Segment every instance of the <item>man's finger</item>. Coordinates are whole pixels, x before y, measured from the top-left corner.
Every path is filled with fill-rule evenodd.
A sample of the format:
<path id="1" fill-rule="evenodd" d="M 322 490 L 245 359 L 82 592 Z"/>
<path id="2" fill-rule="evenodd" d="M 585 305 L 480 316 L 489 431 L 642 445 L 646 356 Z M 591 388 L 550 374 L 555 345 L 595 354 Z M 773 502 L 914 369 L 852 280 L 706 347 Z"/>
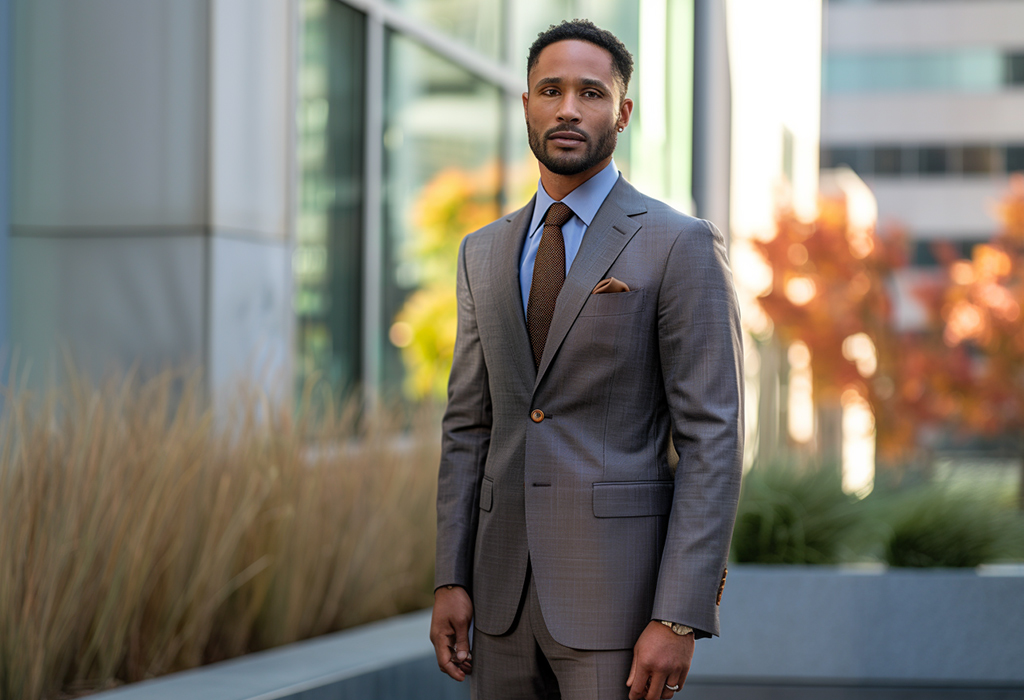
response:
<path id="1" fill-rule="evenodd" d="M 437 649 L 438 660 L 438 664 L 441 671 L 458 681 L 463 681 L 467 672 L 459 664 L 454 661 L 453 656 L 447 645 L 442 645 L 440 649 Z"/>
<path id="2" fill-rule="evenodd" d="M 629 700 L 640 700 L 645 697 L 650 683 L 650 672 L 644 663 L 638 662 L 634 659 L 634 673 L 631 674 L 632 683 L 630 685 Z"/>
<path id="3" fill-rule="evenodd" d="M 453 660 L 460 663 L 471 660 L 471 656 L 470 645 L 468 635 L 468 625 L 464 626 L 456 623 L 455 628 L 455 642 L 452 648 Z"/>
<path id="4" fill-rule="evenodd" d="M 634 652 L 633 658 L 630 671 L 626 682 L 627 688 L 632 686 L 636 670 L 637 660 L 636 653 Z"/>
<path id="5" fill-rule="evenodd" d="M 667 676 L 664 672 L 656 671 L 650 675 L 649 684 L 647 691 L 643 697 L 647 700 L 660 700 L 665 689 Z"/>
<path id="6" fill-rule="evenodd" d="M 450 652 L 449 648 L 450 640 L 454 638 L 454 631 L 449 624 L 435 621 L 432 626 L 430 639 L 434 647 L 438 665 L 441 670 L 445 671 L 445 665 L 450 659 Z"/>
<path id="7" fill-rule="evenodd" d="M 466 673 L 457 665 L 453 662 L 449 661 L 441 668 L 445 673 L 454 679 L 460 682 L 465 679 Z"/>
<path id="8" fill-rule="evenodd" d="M 683 675 L 676 672 L 674 672 L 669 674 L 665 682 L 665 686 L 661 695 L 662 700 L 670 700 L 678 690 L 672 690 L 667 686 L 671 686 L 680 689 L 682 688 Z"/>
<path id="9" fill-rule="evenodd" d="M 457 681 L 464 680 L 467 672 L 461 668 L 455 661 L 455 656 L 452 651 L 456 636 L 454 628 L 448 621 L 438 622 L 431 635 L 431 640 L 434 646 L 439 669 Z"/>

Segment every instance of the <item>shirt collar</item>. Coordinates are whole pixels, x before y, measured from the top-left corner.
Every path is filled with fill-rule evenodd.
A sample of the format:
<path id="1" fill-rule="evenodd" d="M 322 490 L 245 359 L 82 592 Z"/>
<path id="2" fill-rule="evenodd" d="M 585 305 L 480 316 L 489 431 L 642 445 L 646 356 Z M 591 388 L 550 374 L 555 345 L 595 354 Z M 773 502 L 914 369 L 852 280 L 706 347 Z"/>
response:
<path id="1" fill-rule="evenodd" d="M 594 217 L 618 179 L 619 174 L 613 158 L 607 166 L 571 192 L 562 200 L 588 228 Z M 538 182 L 536 201 L 529 231 L 530 236 L 534 235 L 539 228 L 550 205 L 555 202 L 546 191 L 540 181 Z"/>

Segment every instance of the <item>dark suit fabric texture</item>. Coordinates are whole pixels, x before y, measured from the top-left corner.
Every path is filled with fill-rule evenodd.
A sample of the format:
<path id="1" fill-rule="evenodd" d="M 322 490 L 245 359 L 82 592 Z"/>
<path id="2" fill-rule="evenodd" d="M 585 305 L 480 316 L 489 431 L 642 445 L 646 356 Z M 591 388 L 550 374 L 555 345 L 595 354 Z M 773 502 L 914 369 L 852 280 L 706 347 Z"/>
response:
<path id="1" fill-rule="evenodd" d="M 585 650 L 630 649 L 651 619 L 671 620 L 711 634 L 719 634 L 718 595 L 725 568 L 740 485 L 742 445 L 742 348 L 738 307 L 723 236 L 711 223 L 684 215 L 642 194 L 620 177 L 591 223 L 560 291 L 539 368 L 532 357 L 518 281 L 518 263 L 534 203 L 467 236 L 460 247 L 458 266 L 458 332 L 443 428 L 439 479 L 436 584 L 465 586 L 474 602 L 474 627 L 487 635 L 503 635 L 513 627 L 530 564 L 543 617 L 552 638 L 564 646 Z M 613 276 L 630 291 L 592 294 L 599 282 Z M 670 439 L 680 459 L 675 469 L 669 463 Z"/>

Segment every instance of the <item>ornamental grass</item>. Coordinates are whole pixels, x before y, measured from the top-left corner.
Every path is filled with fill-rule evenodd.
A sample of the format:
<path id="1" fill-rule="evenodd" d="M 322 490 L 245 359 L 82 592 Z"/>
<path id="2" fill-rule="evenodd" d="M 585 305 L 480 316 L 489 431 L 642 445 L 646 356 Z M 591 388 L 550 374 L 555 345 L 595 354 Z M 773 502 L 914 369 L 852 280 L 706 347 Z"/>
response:
<path id="1" fill-rule="evenodd" d="M 40 395 L 5 389 L 0 436 L 0 700 L 30 700 L 67 697 L 140 680 L 323 634 L 431 604 L 438 430 L 432 417 L 381 411 L 369 415 L 308 390 L 294 405 L 275 404 L 254 388 L 210 408 L 199 376 L 166 372 L 146 381 L 133 374 L 95 386 L 75 374 L 62 388 Z"/>

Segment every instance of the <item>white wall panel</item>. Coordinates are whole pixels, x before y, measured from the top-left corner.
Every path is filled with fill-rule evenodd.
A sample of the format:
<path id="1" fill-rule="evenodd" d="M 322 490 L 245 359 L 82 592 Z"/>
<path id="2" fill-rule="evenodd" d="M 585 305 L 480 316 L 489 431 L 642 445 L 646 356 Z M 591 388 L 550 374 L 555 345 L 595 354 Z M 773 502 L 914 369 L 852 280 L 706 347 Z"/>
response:
<path id="1" fill-rule="evenodd" d="M 211 241 L 210 334 L 209 369 L 210 385 L 215 391 L 231 389 L 233 383 L 246 376 L 260 378 L 269 387 L 289 389 L 291 379 L 289 361 L 291 346 L 289 318 L 291 311 L 289 279 L 289 255 L 285 244 L 224 236 L 215 236 Z"/>
<path id="2" fill-rule="evenodd" d="M 96 377 L 114 369 L 124 370 L 136 362 L 145 373 L 166 367 L 199 366 L 203 358 L 203 239 L 197 236 L 137 237 L 116 237 L 76 238 L 20 237 L 12 238 L 13 268 L 12 334 L 18 350 L 32 360 L 38 372 L 33 375 L 36 380 L 42 379 L 46 368 L 60 368 L 62 345 L 70 349 L 78 367 Z"/>
<path id="3" fill-rule="evenodd" d="M 212 25 L 211 42 L 212 100 L 210 145 L 212 158 L 211 224 L 281 238 L 288 236 L 289 202 L 292 171 L 289 164 L 295 108 L 291 83 L 293 68 L 293 27 L 294 3 L 289 0 L 211 0 Z"/>
<path id="4" fill-rule="evenodd" d="M 914 179 L 865 179 L 877 198 L 880 222 L 892 221 L 901 223 L 909 228 L 910 235 L 915 238 L 930 237 L 988 235 L 996 231 L 998 224 L 993 217 L 993 206 L 1008 188 L 1008 178 L 977 179 L 945 178 L 938 177 Z"/>
<path id="5" fill-rule="evenodd" d="M 826 15 L 825 43 L 828 50 L 845 52 L 890 50 L 900 52 L 976 46 L 998 46 L 1013 49 L 1024 49 L 1024 4 L 1017 0 L 943 0 L 927 2 L 857 3 L 830 3 Z"/>
<path id="6" fill-rule="evenodd" d="M 822 142 L 826 145 L 851 143 L 858 144 L 893 142 L 919 143 L 929 140 L 954 143 L 969 141 L 1011 141 L 1024 142 L 1024 88 L 1000 93 L 951 95 L 947 93 L 826 96 L 822 107 Z M 1024 42 L 1024 23 L 1020 30 Z"/>
<path id="7" fill-rule="evenodd" d="M 70 3 L 59 0 L 19 0 L 15 3 L 13 224 L 26 226 L 185 225 L 200 223 L 204 214 L 206 182 L 207 16 L 204 0 L 94 0 Z"/>

